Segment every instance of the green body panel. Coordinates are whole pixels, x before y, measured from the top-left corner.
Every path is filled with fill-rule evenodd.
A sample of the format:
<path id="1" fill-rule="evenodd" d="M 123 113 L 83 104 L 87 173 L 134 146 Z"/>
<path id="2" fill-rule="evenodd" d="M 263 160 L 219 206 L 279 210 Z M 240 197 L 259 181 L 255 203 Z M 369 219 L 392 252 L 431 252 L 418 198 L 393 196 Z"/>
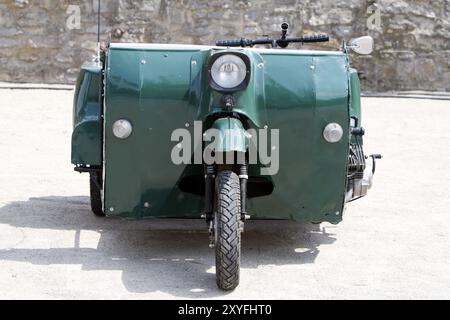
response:
<path id="1" fill-rule="evenodd" d="M 351 117 L 356 118 L 358 122 L 357 126 L 361 126 L 362 119 L 361 118 L 361 110 L 360 87 L 360 81 L 356 70 L 351 68 L 349 78 L 350 76 L 350 96 L 351 96 L 349 112 Z M 358 139 L 359 145 L 363 145 L 363 138 L 358 138 L 350 134 L 351 143 L 356 143 L 356 139 Z"/>
<path id="2" fill-rule="evenodd" d="M 215 151 L 218 152 L 246 152 L 248 147 L 248 143 L 245 130 L 240 120 L 235 118 L 220 118 L 215 121 L 211 127 L 221 132 L 220 138 L 215 147 Z"/>
<path id="3" fill-rule="evenodd" d="M 187 166 L 173 164 L 171 160 L 171 152 L 175 144 L 171 140 L 171 135 L 174 130 L 180 128 L 188 128 L 193 134 L 193 127 L 196 111 L 189 105 L 190 61 L 193 51 L 185 51 L 169 52 L 165 51 L 123 50 L 111 48 L 108 57 L 105 96 L 105 170 L 104 193 L 105 210 L 107 214 L 133 218 L 146 217 L 172 217 L 183 216 L 198 217 L 198 213 L 203 205 L 203 200 L 201 196 L 180 192 L 177 185 Z M 112 125 L 116 119 L 129 119 L 133 126 L 133 133 L 127 140 L 116 139 L 112 132 Z M 198 170 L 203 171 L 202 165 Z"/>
<path id="4" fill-rule="evenodd" d="M 102 110 L 102 68 L 100 64 L 92 63 L 83 65 L 76 84 L 73 112 L 73 125 L 71 157 L 71 162 L 76 165 L 83 165 L 100 166 L 102 163 L 102 129 L 103 123 L 101 118 Z"/>
<path id="5" fill-rule="evenodd" d="M 181 179 L 187 176 L 203 176 L 203 165 L 174 165 L 171 160 L 171 152 L 177 143 L 170 140 L 174 129 L 187 128 L 194 137 L 193 123 L 197 120 L 203 121 L 204 130 L 213 126 L 224 128 L 237 125 L 239 130 L 266 127 L 280 130 L 280 162 L 278 174 L 268 177 L 274 187 L 273 193 L 266 196 L 248 199 L 248 210 L 252 218 L 275 219 L 289 219 L 314 222 L 327 221 L 337 224 L 342 218 L 348 156 L 349 138 L 330 145 L 323 138 L 323 130 L 329 122 L 338 122 L 345 131 L 344 137 L 349 137 L 350 75 L 345 54 L 336 52 L 282 50 L 241 50 L 252 59 L 252 76 L 248 88 L 236 95 L 235 114 L 242 116 L 242 124 L 225 116 L 223 120 L 216 121 L 220 114 L 220 94 L 209 89 L 205 68 L 208 58 L 218 49 L 199 47 L 113 46 L 109 50 L 106 75 L 105 104 L 105 164 L 104 198 L 106 214 L 135 218 L 200 217 L 204 207 L 203 197 L 181 191 L 178 185 Z M 133 133 L 127 140 L 119 140 L 113 136 L 112 125 L 117 119 L 127 119 L 133 124 Z M 250 176 L 259 176 L 259 165 L 250 165 Z"/>
<path id="6" fill-rule="evenodd" d="M 271 178 L 275 188 L 273 194 L 266 197 L 256 198 L 249 201 L 249 213 L 257 212 L 266 218 L 278 218 L 317 222 L 326 221 L 336 223 L 342 220 L 349 140 L 344 139 L 335 144 L 328 144 L 323 137 L 323 130 L 329 122 L 338 122 L 348 134 L 348 78 L 345 55 L 288 55 L 284 56 L 275 53 L 264 55 L 266 76 L 265 83 L 266 108 L 269 128 L 280 129 L 280 169 L 278 174 Z"/>
<path id="7" fill-rule="evenodd" d="M 354 69 L 350 69 L 350 92 L 351 96 L 350 111 L 350 116 L 353 116 L 358 118 L 359 122 L 361 122 L 361 110 L 360 89 L 360 82 L 357 71 Z"/>

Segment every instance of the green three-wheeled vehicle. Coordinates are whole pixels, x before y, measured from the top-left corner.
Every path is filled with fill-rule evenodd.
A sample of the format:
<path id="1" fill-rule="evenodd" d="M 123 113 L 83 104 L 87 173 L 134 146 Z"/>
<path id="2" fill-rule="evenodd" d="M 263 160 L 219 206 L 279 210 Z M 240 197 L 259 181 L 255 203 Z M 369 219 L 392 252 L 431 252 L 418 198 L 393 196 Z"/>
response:
<path id="1" fill-rule="evenodd" d="M 218 41 L 216 46 L 111 43 L 100 51 L 94 60 L 83 65 L 77 82 L 74 101 L 72 147 L 71 159 L 76 171 L 90 173 L 91 210 L 98 216 L 117 216 L 129 218 L 203 218 L 207 223 L 210 247 L 215 248 L 217 285 L 222 289 L 231 290 L 238 286 L 242 230 L 247 219 L 285 219 L 317 223 L 324 222 L 337 223 L 341 221 L 346 203 L 364 196 L 371 186 L 377 155 L 367 157 L 363 152 L 364 129 L 361 125 L 360 86 L 357 71 L 349 66 L 349 49 L 363 54 L 370 53 L 374 41 L 368 36 L 354 39 L 337 51 L 291 50 L 286 48 L 292 42 L 312 43 L 329 40 L 325 35 L 291 37 L 287 35 L 288 24 L 283 24 L 281 36 L 277 38 L 245 39 Z"/>

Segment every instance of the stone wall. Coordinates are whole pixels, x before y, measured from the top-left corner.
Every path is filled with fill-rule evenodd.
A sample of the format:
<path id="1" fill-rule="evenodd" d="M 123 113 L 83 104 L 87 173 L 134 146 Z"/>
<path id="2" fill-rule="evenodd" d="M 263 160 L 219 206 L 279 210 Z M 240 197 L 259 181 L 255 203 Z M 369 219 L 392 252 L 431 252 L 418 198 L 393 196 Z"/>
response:
<path id="1" fill-rule="evenodd" d="M 295 35 L 317 33 L 328 33 L 332 40 L 327 44 L 314 46 L 337 50 L 343 39 L 369 34 L 376 40 L 376 50 L 371 56 L 359 56 L 352 53 L 352 63 L 360 70 L 364 91 L 413 90 L 429 90 L 450 91 L 450 0 L 425 1 L 421 0 L 302 0 L 261 0 L 255 1 L 209 0 L 102 0 L 102 40 L 106 42 L 110 34 L 114 42 L 147 42 L 213 44 L 217 39 L 280 34 L 280 24 L 285 21 L 290 23 L 290 34 Z M 19 82 L 73 83 L 82 62 L 92 56 L 96 47 L 96 0 L 0 0 L 0 81 Z"/>

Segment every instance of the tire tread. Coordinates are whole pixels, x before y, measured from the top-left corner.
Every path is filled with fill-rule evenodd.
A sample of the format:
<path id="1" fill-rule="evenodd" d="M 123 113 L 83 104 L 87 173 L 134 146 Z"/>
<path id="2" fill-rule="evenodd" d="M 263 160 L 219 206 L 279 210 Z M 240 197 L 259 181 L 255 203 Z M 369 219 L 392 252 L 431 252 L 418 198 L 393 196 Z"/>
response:
<path id="1" fill-rule="evenodd" d="M 223 171 L 218 174 L 216 181 L 216 212 L 217 224 L 216 263 L 216 277 L 218 287 L 224 290 L 233 290 L 238 286 L 240 278 L 240 262 L 241 242 L 240 219 L 241 212 L 240 193 L 240 185 L 239 178 L 233 171 Z"/>

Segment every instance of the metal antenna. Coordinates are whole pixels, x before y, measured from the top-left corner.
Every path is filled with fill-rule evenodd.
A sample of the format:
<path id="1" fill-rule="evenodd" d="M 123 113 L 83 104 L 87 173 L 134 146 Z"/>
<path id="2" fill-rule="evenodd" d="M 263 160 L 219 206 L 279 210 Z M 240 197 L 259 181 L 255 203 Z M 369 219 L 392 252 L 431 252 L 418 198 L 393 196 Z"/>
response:
<path id="1" fill-rule="evenodd" d="M 98 21 L 97 38 L 97 61 L 100 61 L 100 29 L 101 17 L 100 13 L 101 9 L 101 4 L 100 0 L 98 0 L 98 6 L 97 17 Z"/>

